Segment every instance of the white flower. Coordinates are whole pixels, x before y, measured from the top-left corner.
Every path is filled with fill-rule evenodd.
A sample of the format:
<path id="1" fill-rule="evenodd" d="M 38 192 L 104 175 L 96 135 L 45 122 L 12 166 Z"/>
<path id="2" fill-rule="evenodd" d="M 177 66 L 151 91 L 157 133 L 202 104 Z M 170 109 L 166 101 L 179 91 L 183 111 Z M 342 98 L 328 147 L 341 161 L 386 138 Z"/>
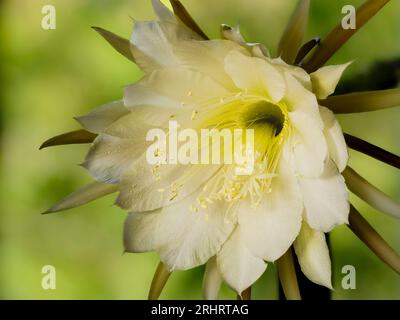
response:
<path id="1" fill-rule="evenodd" d="M 153 1 L 160 21 L 136 22 L 131 40 L 133 57 L 145 74 L 141 81 L 126 87 L 123 101 L 104 106 L 88 115 L 78 119 L 86 129 L 98 135 L 85 161 L 84 165 L 98 181 L 117 184 L 120 192 L 117 204 L 129 212 L 124 231 L 124 245 L 128 252 L 157 251 L 163 263 L 171 270 L 186 270 L 213 261 L 208 272 L 214 280 L 219 276 L 239 293 L 253 284 L 264 272 L 268 262 L 277 261 L 293 243 L 303 271 L 309 279 L 324 286 L 331 287 L 331 266 L 324 234 L 336 226 L 348 222 L 349 207 L 347 190 L 341 173 L 346 167 L 348 156 L 342 131 L 332 112 L 318 104 L 318 99 L 324 99 L 334 91 L 346 65 L 324 67 L 309 75 L 302 68 L 289 65 L 279 58 L 273 59 L 243 41 L 221 40 L 205 40 L 177 20 L 171 12 L 157 1 Z M 255 130 L 256 169 L 251 176 L 235 176 L 234 165 L 149 165 L 146 160 L 146 134 L 150 128 L 166 128 L 172 116 L 184 127 L 199 129 L 203 126 L 217 128 L 251 128 Z"/>
<path id="2" fill-rule="evenodd" d="M 300 0 L 281 38 L 278 49 L 280 58 L 271 59 L 267 48 L 258 43 L 247 43 L 238 29 L 222 25 L 221 35 L 224 40 L 210 40 L 178 0 L 170 0 L 175 16 L 157 0 L 152 2 L 160 21 L 137 22 L 131 41 L 100 28 L 94 27 L 119 53 L 140 66 L 145 74 L 142 80 L 126 88 L 123 100 L 104 105 L 85 116 L 76 118 L 85 129 L 70 132 L 48 139 L 40 148 L 68 144 L 93 143 L 83 164 L 97 180 L 72 193 L 44 213 L 58 212 L 78 206 L 119 190 L 117 204 L 130 212 L 125 224 L 124 245 L 131 252 L 157 251 L 161 258 L 150 288 L 149 299 L 158 298 L 172 270 L 187 269 L 206 263 L 203 286 L 204 298 L 217 298 L 220 286 L 224 280 L 246 300 L 251 297 L 251 286 L 267 268 L 267 262 L 276 261 L 281 285 L 287 299 L 301 299 L 291 252 L 294 247 L 302 271 L 313 282 L 331 288 L 331 264 L 324 234 L 336 225 L 349 222 L 349 227 L 378 257 L 395 271 L 400 273 L 400 257 L 348 201 L 343 176 L 350 191 L 375 208 L 396 218 L 400 218 L 400 204 L 366 180 L 347 164 L 348 158 L 346 146 L 400 169 L 400 157 L 359 138 L 343 133 L 333 113 L 359 113 L 395 107 L 400 104 L 400 89 L 360 92 L 331 96 L 343 72 L 348 65 L 321 67 L 354 34 L 354 30 L 343 29 L 340 24 L 310 53 L 320 41 L 317 37 L 301 46 L 307 22 L 310 0 Z M 357 10 L 361 27 L 386 4 L 387 0 L 368 1 Z M 203 144 L 203 131 L 226 132 L 232 141 L 222 147 L 217 143 Z M 159 132 L 168 142 L 150 146 L 147 138 Z M 204 165 L 211 152 L 223 157 L 223 162 L 212 160 L 213 165 Z M 245 142 L 234 134 L 246 130 Z M 195 140 L 176 140 L 182 134 Z M 231 159 L 238 155 L 240 160 L 233 163 Z M 185 129 L 177 134 L 176 128 Z"/>

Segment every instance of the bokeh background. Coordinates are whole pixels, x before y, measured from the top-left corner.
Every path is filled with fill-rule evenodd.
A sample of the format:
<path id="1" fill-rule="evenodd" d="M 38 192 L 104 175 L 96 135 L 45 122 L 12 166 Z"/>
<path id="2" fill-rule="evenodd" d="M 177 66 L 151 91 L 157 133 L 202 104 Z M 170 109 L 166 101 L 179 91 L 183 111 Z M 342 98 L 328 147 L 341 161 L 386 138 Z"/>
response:
<path id="1" fill-rule="evenodd" d="M 39 151 L 39 144 L 50 136 L 80 128 L 71 117 L 84 114 L 98 105 L 121 98 L 123 85 L 134 82 L 142 76 L 139 69 L 117 53 L 89 27 L 100 26 L 128 38 L 132 28 L 132 17 L 138 20 L 154 18 L 149 0 L 3 0 L 0 4 L 1 149 L 0 274 L 0 297 L 4 299 L 145 299 L 158 260 L 156 253 L 122 255 L 122 229 L 125 213 L 113 205 L 113 195 L 67 212 L 43 216 L 39 214 L 62 197 L 90 181 L 88 174 L 78 165 L 84 156 L 88 146 L 62 146 Z M 331 236 L 334 274 L 334 299 L 400 299 L 400 277 L 371 253 L 344 225 L 335 229 Z M 205 30 L 212 37 L 218 37 L 220 23 L 239 24 L 249 41 L 264 42 L 274 53 L 279 38 L 295 4 L 296 0 L 182 0 Z M 332 59 L 331 64 L 356 60 L 345 74 L 346 79 L 359 78 L 378 60 L 400 59 L 400 1 L 393 0 Z M 400 108 L 372 113 L 340 117 L 344 130 L 400 154 Z M 367 178 L 393 197 L 400 200 L 400 172 L 388 166 L 357 153 L 351 153 L 351 163 Z M 362 0 L 313 0 L 307 38 L 324 35 L 342 18 L 341 9 L 344 4 L 361 4 Z M 165 299 L 201 299 L 202 267 L 190 271 L 174 273 L 161 296 Z M 396 250 L 400 251 L 400 222 L 380 213 L 353 197 L 358 208 Z M 254 287 L 254 299 L 277 299 L 278 293 L 275 267 L 270 263 L 266 273 Z M 49 3 L 56 7 L 57 30 L 42 30 L 41 25 L 41 7 Z M 342 277 L 341 270 L 343 265 L 353 265 L 357 272 L 357 290 L 343 290 L 340 285 Z M 57 273 L 57 290 L 43 290 L 41 268 L 49 264 L 55 266 Z M 229 288 L 224 287 L 220 297 L 230 299 L 236 297 Z"/>

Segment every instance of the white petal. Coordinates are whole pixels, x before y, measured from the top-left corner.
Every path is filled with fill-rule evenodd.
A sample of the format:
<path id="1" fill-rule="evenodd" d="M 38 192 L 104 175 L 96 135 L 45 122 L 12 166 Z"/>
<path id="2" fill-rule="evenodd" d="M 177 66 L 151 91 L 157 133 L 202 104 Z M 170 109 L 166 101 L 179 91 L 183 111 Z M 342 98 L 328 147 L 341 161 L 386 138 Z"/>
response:
<path id="1" fill-rule="evenodd" d="M 190 115 L 194 109 L 200 110 L 202 107 L 207 106 L 211 103 L 219 103 L 220 98 L 230 94 L 227 90 L 214 80 L 202 73 L 181 68 L 165 69 L 155 71 L 138 83 L 125 88 L 124 103 L 126 107 L 136 113 L 142 108 L 145 113 L 145 106 L 150 106 L 158 108 L 164 117 L 165 121 L 169 120 L 169 116 L 172 114 L 178 115 L 186 112 L 189 116 L 188 120 L 190 120 Z"/>
<path id="2" fill-rule="evenodd" d="M 324 107 L 320 107 L 320 111 L 322 119 L 325 125 L 324 132 L 328 147 L 328 151 L 331 158 L 335 163 L 341 173 L 346 167 L 348 162 L 348 152 L 347 147 L 342 130 L 339 123 L 336 119 L 335 115 L 328 109 Z"/>
<path id="3" fill-rule="evenodd" d="M 145 252 L 154 251 L 161 246 L 160 237 L 154 230 L 162 228 L 158 224 L 163 222 L 163 217 L 161 213 L 161 209 L 145 214 L 139 213 L 129 213 L 124 224 L 123 242 L 125 251 L 128 252 L 134 252 L 138 253 Z M 165 226 L 166 228 L 170 226 Z"/>
<path id="4" fill-rule="evenodd" d="M 101 134 L 96 138 L 85 159 L 82 165 L 99 181 L 108 182 L 118 182 L 123 174 L 131 165 L 131 164 L 143 154 L 149 144 L 145 138 L 150 127 L 138 121 L 136 116 L 130 113 L 116 121 L 105 129 L 105 133 Z"/>
<path id="5" fill-rule="evenodd" d="M 218 268 L 216 258 L 212 257 L 207 263 L 203 280 L 203 298 L 207 300 L 217 300 L 221 285 L 222 285 L 222 276 Z"/>
<path id="6" fill-rule="evenodd" d="M 302 199 L 297 180 L 293 173 L 289 167 L 282 167 L 277 176 L 273 181 L 271 193 L 265 194 L 261 202 L 257 208 L 252 208 L 250 204 L 245 202 L 239 210 L 239 223 L 241 227 L 241 235 L 245 244 L 254 255 L 268 261 L 274 261 L 281 257 L 292 244 L 300 231 L 303 207 Z"/>
<path id="7" fill-rule="evenodd" d="M 300 177 L 299 179 L 301 190 L 303 195 L 305 210 L 305 218 L 310 227 L 317 230 L 325 232 L 329 232 L 337 225 L 348 223 L 349 207 L 348 194 L 344 179 L 337 169 L 333 162 L 328 162 L 322 176 L 318 178 L 308 178 Z"/>
<path id="8" fill-rule="evenodd" d="M 236 292 L 240 294 L 249 287 L 263 274 L 266 269 L 267 265 L 263 260 L 253 255 L 247 247 L 241 234 L 241 227 L 238 226 L 223 246 L 217 257 L 217 261 L 219 268 L 226 283 L 233 288 Z"/>
<path id="9" fill-rule="evenodd" d="M 76 120 L 87 130 L 94 133 L 99 133 L 103 131 L 110 125 L 117 120 L 123 116 L 128 114 L 129 112 L 124 106 L 123 101 L 116 101 L 101 106 L 97 108 L 88 114 L 83 116 L 77 117 Z"/>
<path id="10" fill-rule="evenodd" d="M 131 213 L 125 226 L 124 235 L 124 242 L 126 251 L 133 252 L 140 252 L 152 250 L 156 250 L 160 255 L 160 259 L 172 270 L 186 270 L 205 263 L 220 250 L 221 246 L 226 240 L 233 229 L 233 225 L 224 220 L 225 204 L 220 202 L 212 204 L 206 209 L 200 207 L 198 212 L 193 212 L 190 208 L 196 201 L 197 193 L 175 204 L 154 212 L 145 214 L 137 213 Z"/>
<path id="11" fill-rule="evenodd" d="M 310 117 L 306 113 L 298 111 L 288 113 L 293 128 L 291 138 L 292 148 L 298 173 L 306 177 L 317 177 L 321 175 L 324 169 L 324 164 L 328 154 L 327 144 L 321 127 Z"/>
<path id="12" fill-rule="evenodd" d="M 297 78 L 291 72 L 287 71 L 283 74 L 285 75 L 286 89 L 284 101 L 288 108 L 289 112 L 294 112 L 299 111 L 305 113 L 322 129 L 323 125 L 319 110 L 318 102 L 315 96 L 311 91 L 307 90 Z"/>
<path id="13" fill-rule="evenodd" d="M 312 87 L 310 75 L 302 68 L 300 67 L 287 64 L 286 62 L 279 57 L 274 59 L 269 59 L 269 61 L 279 68 L 281 71 L 290 75 L 300 82 L 301 85 L 308 90 L 311 91 Z"/>
<path id="14" fill-rule="evenodd" d="M 179 65 L 179 60 L 174 51 L 174 46 L 180 41 L 195 39 L 199 40 L 202 38 L 192 31 L 176 21 L 172 21 L 172 19 L 163 20 L 159 22 L 155 21 L 136 22 L 134 25 L 134 30 L 130 41 L 133 45 L 131 48 L 133 54 L 136 62 L 146 73 L 161 67 L 174 67 Z M 164 18 L 164 13 L 158 10 L 160 15 Z"/>
<path id="15" fill-rule="evenodd" d="M 183 199 L 195 191 L 213 176 L 220 167 L 217 165 L 179 165 L 169 164 L 160 166 L 156 175 L 153 171 L 155 166 L 149 164 L 144 154 L 140 159 L 133 164 L 129 170 L 125 173 L 120 182 L 120 192 L 117 203 L 120 207 L 129 211 L 136 212 L 150 211 L 168 205 L 170 205 Z"/>
<path id="16" fill-rule="evenodd" d="M 249 57 L 237 51 L 232 51 L 225 59 L 225 70 L 231 77 L 237 87 L 243 90 L 263 96 L 267 95 L 270 98 L 275 102 L 281 101 L 285 91 L 285 83 L 282 74 L 271 64 L 265 60 L 255 57 Z"/>
<path id="17" fill-rule="evenodd" d="M 335 65 L 323 67 L 319 69 L 310 75 L 312 80 L 313 90 L 316 95 L 318 99 L 325 99 L 335 91 L 336 87 L 339 82 L 342 75 L 345 70 L 352 62 L 340 65 Z"/>
<path id="18" fill-rule="evenodd" d="M 224 61 L 228 54 L 233 51 L 239 52 L 245 55 L 249 55 L 249 52 L 244 48 L 235 42 L 227 40 L 211 40 L 207 41 L 189 41 L 179 42 L 174 49 L 176 54 L 179 58 L 181 66 L 193 70 L 198 71 L 210 77 L 231 91 L 235 91 L 236 87 L 231 78 L 226 72 L 224 66 Z"/>
<path id="19" fill-rule="evenodd" d="M 328 246 L 326 245 L 325 233 L 311 229 L 305 222 L 303 225 L 300 233 L 294 244 L 295 251 L 302 271 L 312 282 L 326 287 L 332 289 L 331 278 L 331 264 Z"/>

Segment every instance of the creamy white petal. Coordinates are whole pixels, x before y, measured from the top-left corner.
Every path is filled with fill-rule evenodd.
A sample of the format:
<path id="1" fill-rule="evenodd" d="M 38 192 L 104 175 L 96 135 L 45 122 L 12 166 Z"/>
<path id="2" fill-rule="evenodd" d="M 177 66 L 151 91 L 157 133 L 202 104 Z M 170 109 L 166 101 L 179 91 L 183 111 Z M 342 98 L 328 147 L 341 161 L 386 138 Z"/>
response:
<path id="1" fill-rule="evenodd" d="M 319 110 L 318 102 L 314 94 L 310 91 L 305 88 L 302 84 L 293 74 L 287 71 L 284 72 L 286 85 L 286 90 L 285 94 L 284 101 L 287 107 L 290 112 L 295 112 L 297 111 L 305 113 L 311 118 L 313 122 L 322 129 L 323 125 Z"/>
<path id="2" fill-rule="evenodd" d="M 331 262 L 329 252 L 324 233 L 312 229 L 304 222 L 299 235 L 294 243 L 295 251 L 302 271 L 312 282 L 326 287 L 332 289 L 331 278 Z"/>
<path id="3" fill-rule="evenodd" d="M 292 244 L 300 231 L 303 207 L 302 199 L 298 184 L 297 179 L 291 169 L 287 166 L 281 166 L 277 177 L 273 179 L 271 192 L 264 195 L 260 204 L 255 208 L 251 207 L 251 204 L 245 201 L 239 209 L 239 223 L 241 227 L 241 237 L 248 249 L 256 256 L 268 261 L 274 261 L 281 257 Z"/>
<path id="4" fill-rule="evenodd" d="M 94 133 L 99 133 L 103 131 L 110 125 L 117 120 L 123 116 L 128 114 L 129 110 L 124 107 L 123 101 L 116 101 L 101 106 L 97 108 L 88 114 L 83 116 L 78 117 L 74 118 L 87 130 Z"/>
<path id="5" fill-rule="evenodd" d="M 252 254 L 245 244 L 245 243 L 241 234 L 241 227 L 238 226 L 223 246 L 217 257 L 217 262 L 222 275 L 225 282 L 239 294 L 240 294 L 249 287 L 265 272 L 267 265 L 262 259 L 257 257 Z"/>
<path id="6" fill-rule="evenodd" d="M 104 133 L 99 135 L 95 140 L 86 157 L 82 165 L 90 172 L 93 177 L 100 181 L 109 182 L 118 182 L 123 174 L 131 165 L 135 161 L 145 152 L 149 144 L 146 140 L 146 135 L 150 127 L 137 120 L 136 116 L 130 113 L 108 126 Z"/>
<path id="7" fill-rule="evenodd" d="M 133 164 L 130 169 L 126 171 L 120 182 L 120 193 L 117 202 L 118 206 L 129 211 L 136 212 L 150 211 L 168 205 L 170 205 L 183 199 L 195 191 L 215 174 L 220 167 L 219 165 L 177 165 L 171 164 L 161 165 L 155 173 L 154 168 L 155 166 L 148 163 L 145 154 L 140 159 Z"/>
<path id="8" fill-rule="evenodd" d="M 133 140 L 127 139 L 122 139 L 108 135 L 102 134 L 96 138 L 86 157 L 84 162 L 81 165 L 89 171 L 93 177 L 99 181 L 117 183 L 122 175 L 129 167 L 134 160 L 140 157 L 143 152 L 135 145 Z"/>
<path id="9" fill-rule="evenodd" d="M 136 22 L 134 25 L 134 30 L 130 40 L 133 45 L 131 48 L 133 54 L 136 62 L 146 73 L 161 67 L 174 67 L 179 65 L 179 60 L 174 51 L 174 45 L 181 41 L 194 39 L 201 40 L 201 37 L 183 25 L 169 18 L 165 19 L 166 14 L 163 9 L 157 10 L 163 21 L 146 21 Z"/>
<path id="10" fill-rule="evenodd" d="M 324 107 L 320 107 L 320 112 L 325 126 L 324 128 L 324 132 L 328 147 L 328 151 L 331 158 L 335 163 L 341 173 L 346 167 L 348 162 L 348 152 L 347 147 L 341 127 L 335 116 L 332 111 Z"/>
<path id="11" fill-rule="evenodd" d="M 206 103 L 219 102 L 221 97 L 228 95 L 229 93 L 224 87 L 208 76 L 202 73 L 182 68 L 156 70 L 136 84 L 125 87 L 124 102 L 125 106 L 130 109 L 145 105 L 156 107 L 165 108 L 169 110 L 174 110 L 182 112 L 187 109 L 192 110 L 196 107 L 202 107 Z"/>
<path id="12" fill-rule="evenodd" d="M 187 41 L 181 42 L 174 47 L 175 54 L 179 57 L 181 65 L 186 68 L 200 72 L 209 76 L 229 90 L 231 91 L 238 90 L 231 78 L 226 72 L 224 66 L 224 61 L 228 54 L 233 51 L 241 53 L 245 55 L 250 55 L 250 52 L 235 42 L 227 40 L 211 40 L 209 41 Z"/>
<path id="13" fill-rule="evenodd" d="M 348 194 L 344 179 L 337 169 L 333 162 L 329 161 L 322 176 L 317 178 L 309 178 L 299 177 L 299 181 L 304 200 L 305 212 L 305 219 L 310 226 L 310 227 L 319 231 L 328 232 L 332 230 L 337 225 L 348 223 L 349 207 Z"/>
<path id="14" fill-rule="evenodd" d="M 287 64 L 286 62 L 279 57 L 274 59 L 269 59 L 270 62 L 275 66 L 281 70 L 281 71 L 290 75 L 300 82 L 303 87 L 310 91 L 311 91 L 312 87 L 310 75 L 302 68 L 300 67 Z"/>
<path id="15" fill-rule="evenodd" d="M 207 263 L 204 275 L 203 282 L 203 298 L 207 300 L 217 300 L 221 285 L 223 280 L 220 272 L 217 265 L 216 257 L 212 257 Z"/>
<path id="16" fill-rule="evenodd" d="M 237 51 L 231 51 L 225 59 L 225 70 L 231 77 L 237 87 L 248 92 L 263 96 L 267 96 L 275 102 L 279 101 L 283 98 L 285 91 L 285 82 L 282 74 L 268 62 L 266 60 L 255 57 L 249 57 Z"/>
<path id="17" fill-rule="evenodd" d="M 123 238 L 124 250 L 127 252 L 134 252 L 138 253 L 145 252 L 154 251 L 161 246 L 161 236 L 154 231 L 161 229 L 160 223 L 164 222 L 161 208 L 152 212 L 144 214 L 140 213 L 129 213 L 124 224 Z M 165 228 L 169 227 L 171 226 L 165 226 Z"/>
<path id="18" fill-rule="evenodd" d="M 342 75 L 345 70 L 352 62 L 340 65 L 336 65 L 326 66 L 319 69 L 310 75 L 312 81 L 313 91 L 316 95 L 318 99 L 325 99 L 335 91 L 336 87 L 339 82 Z"/>
<path id="19" fill-rule="evenodd" d="M 220 250 L 221 246 L 226 240 L 233 229 L 233 225 L 224 220 L 225 203 L 220 202 L 212 204 L 206 209 L 200 207 L 197 212 L 193 212 L 190 208 L 196 201 L 197 193 L 175 204 L 154 212 L 145 214 L 137 213 L 131 213 L 126 223 L 124 233 L 124 244 L 127 252 L 140 252 L 154 250 L 160 254 L 160 259 L 172 270 L 186 270 L 205 263 Z"/>
<path id="20" fill-rule="evenodd" d="M 290 139 L 292 146 L 292 150 L 296 165 L 297 171 L 300 175 L 307 177 L 319 177 L 323 172 L 328 153 L 327 144 L 322 129 L 308 114 L 299 111 L 289 112 L 289 117 L 293 130 L 292 130 Z"/>

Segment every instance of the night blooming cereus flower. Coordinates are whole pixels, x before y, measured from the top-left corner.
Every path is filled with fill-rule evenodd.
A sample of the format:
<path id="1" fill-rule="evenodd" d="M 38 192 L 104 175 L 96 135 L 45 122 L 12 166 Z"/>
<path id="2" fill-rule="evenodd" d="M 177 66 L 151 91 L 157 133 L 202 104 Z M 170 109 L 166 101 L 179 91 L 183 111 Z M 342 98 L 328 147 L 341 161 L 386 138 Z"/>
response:
<path id="1" fill-rule="evenodd" d="M 157 0 L 152 3 L 159 21 L 136 22 L 130 42 L 100 28 L 94 28 L 123 55 L 137 64 L 146 73 L 140 81 L 125 88 L 123 99 L 100 107 L 89 114 L 77 119 L 84 129 L 49 139 L 43 146 L 94 142 L 83 164 L 97 181 L 69 196 L 46 212 L 54 212 L 77 206 L 110 193 L 119 192 L 116 204 L 129 212 L 124 229 L 124 245 L 127 252 L 158 251 L 161 261 L 152 283 L 149 298 L 157 298 L 172 271 L 190 269 L 207 263 L 204 279 L 204 298 L 217 298 L 222 280 L 244 298 L 249 297 L 251 285 L 264 273 L 269 262 L 277 262 L 280 279 L 287 298 L 296 299 L 300 297 L 293 266 L 293 250 L 303 272 L 314 283 L 331 288 L 331 264 L 325 234 L 338 225 L 347 224 L 376 254 L 398 272 L 400 264 L 398 256 L 348 202 L 348 188 L 373 206 L 396 217 L 400 217 L 400 206 L 362 178 L 348 166 L 347 145 L 398 167 L 400 162 L 396 156 L 351 136 L 343 134 L 334 114 L 367 111 L 400 105 L 400 93 L 398 89 L 331 96 L 348 64 L 321 67 L 356 30 L 344 30 L 339 26 L 321 43 L 316 39 L 301 45 L 307 22 L 310 1 L 300 0 L 280 42 L 278 55 L 273 58 L 262 44 L 246 43 L 238 29 L 223 25 L 221 29 L 222 39 L 210 41 L 179 1 L 171 0 L 174 13 Z M 180 129 L 190 128 L 198 132 L 202 129 L 254 130 L 253 167 L 250 173 L 243 175 L 237 173 L 237 163 L 218 163 L 204 164 L 191 161 L 169 163 L 163 160 L 155 164 L 148 161 L 149 140 L 148 133 L 156 127 L 167 131 L 172 120 L 179 124 Z M 388 1 L 369 0 L 358 11 L 358 29 Z M 155 148 L 154 154 L 159 157 L 167 149 Z M 201 144 L 196 151 L 202 152 L 210 146 Z"/>

